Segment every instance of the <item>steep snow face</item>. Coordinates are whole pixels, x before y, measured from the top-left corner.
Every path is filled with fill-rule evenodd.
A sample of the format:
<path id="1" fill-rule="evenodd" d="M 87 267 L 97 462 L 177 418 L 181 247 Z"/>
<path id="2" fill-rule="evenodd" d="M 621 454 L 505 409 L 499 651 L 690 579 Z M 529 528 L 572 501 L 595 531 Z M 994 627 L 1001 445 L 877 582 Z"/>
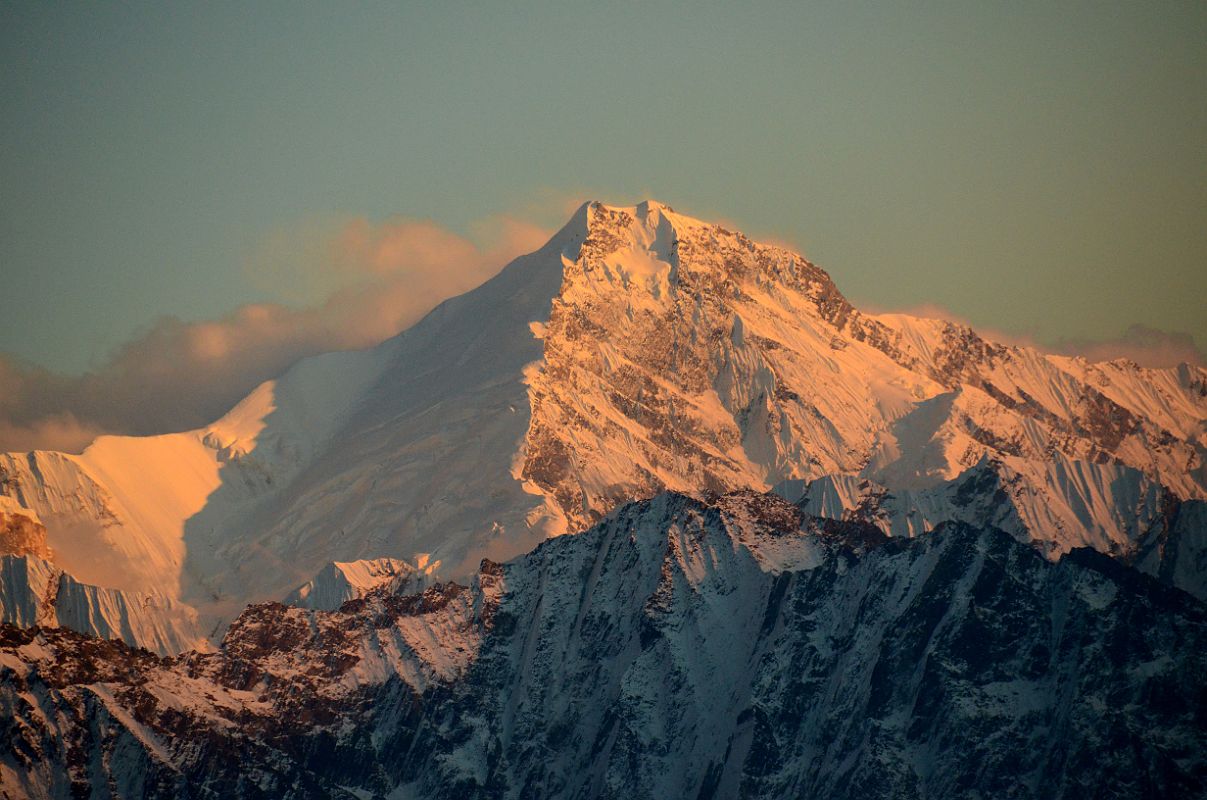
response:
<path id="1" fill-rule="evenodd" d="M 445 302 L 412 328 L 377 349 L 382 360 L 377 379 L 355 395 L 355 409 L 302 468 L 283 479 L 275 477 L 252 504 L 243 500 L 258 475 L 242 465 L 259 454 L 259 445 L 243 458 L 203 511 L 188 521 L 189 558 L 184 571 L 197 575 L 185 598 L 233 618 L 248 600 L 280 599 L 331 561 L 348 562 L 387 557 L 408 561 L 423 553 L 449 577 L 471 575 L 482 557 L 505 558 L 565 529 L 559 515 L 540 495 L 513 476 L 514 462 L 529 422 L 525 369 L 541 358 L 541 342 L 533 336 L 532 325 L 545 319 L 561 281 L 563 259 L 575 257 L 585 229 L 580 215 L 538 252 L 518 259 L 477 290 Z M 237 519 L 221 511 L 228 504 L 244 504 Z"/>
<path id="2" fill-rule="evenodd" d="M 0 753 L 0 775 L 14 792 L 57 797 L 103 790 L 122 796 L 173 797 L 191 786 L 235 798 L 783 797 L 885 798 L 954 796 L 1039 798 L 1196 796 L 1207 767 L 1198 701 L 1204 690 L 1206 617 L 1201 602 L 1086 549 L 1054 564 L 1003 533 L 951 523 L 920 539 L 888 539 L 867 525 L 810 519 L 784 500 L 748 493 L 706 498 L 669 494 L 619 508 L 582 535 L 557 538 L 504 565 L 485 561 L 468 587 L 442 583 L 408 598 L 376 590 L 332 613 L 270 604 L 251 607 L 231 627 L 219 652 L 165 660 L 62 632 L 0 629 L 0 733 L 11 746 Z"/>
<path id="3" fill-rule="evenodd" d="M 333 354 L 303 361 L 281 379 L 264 383 L 221 420 L 204 430 L 150 437 L 101 436 L 79 456 L 50 452 L 0 455 L 0 489 L 6 501 L 41 518 L 55 562 L 82 581 L 137 592 L 157 592 L 176 598 L 187 592 L 197 553 L 189 550 L 195 533 L 186 526 L 204 511 L 207 525 L 226 530 L 280 484 L 286 484 L 315 454 L 345 419 L 364 389 L 384 368 L 385 353 L 378 351 Z"/>
<path id="4" fill-rule="evenodd" d="M 1055 555 L 1082 544 L 1127 555 L 1156 521 L 1158 486 L 1183 499 L 1203 498 L 1207 473 L 1207 372 L 1201 369 L 1144 370 L 1122 362 L 1098 365 L 992 344 L 959 325 L 898 315 L 869 316 L 853 309 L 824 272 L 798 255 L 647 202 L 627 209 L 587 203 L 543 249 L 518 259 L 480 288 L 443 304 L 409 330 L 374 349 L 306 359 L 203 430 L 153 437 L 102 437 L 80 456 L 43 452 L 0 456 L 0 496 L 41 519 L 55 563 L 86 584 L 169 597 L 197 607 L 207 630 L 217 632 L 249 602 L 281 599 L 328 564 L 429 554 L 447 577 L 470 575 L 482 557 L 503 561 L 556 534 L 580 530 L 623 502 L 668 488 L 683 491 L 757 489 L 833 475 L 872 480 L 892 492 L 936 490 L 988 457 L 1008 465 L 1014 484 L 1013 502 L 1031 535 Z"/>
<path id="5" fill-rule="evenodd" d="M 1157 483 L 1138 470 L 1120 465 L 1072 461 L 1056 452 L 1050 461 L 1032 462 L 1010 457 L 983 460 L 954 478 L 924 489 L 893 489 L 856 475 L 831 475 L 809 483 L 794 497 L 787 483 L 778 489 L 783 496 L 799 501 L 806 513 L 838 519 L 856 519 L 869 522 L 893 536 L 918 536 L 949 520 L 991 525 L 1041 545 L 1044 551 L 1060 554 L 1074 547 L 1089 546 L 1103 552 L 1121 554 L 1137 541 L 1160 516 L 1162 501 L 1168 496 Z"/>
<path id="6" fill-rule="evenodd" d="M 943 472 L 942 464 L 967 466 L 972 453 L 987 450 L 1035 461 L 1044 460 L 1055 451 L 1077 461 L 1120 463 L 1138 469 L 1183 497 L 1203 497 L 1207 478 L 1207 370 L 1186 365 L 1164 370 L 1145 369 L 1125 360 L 1099 364 L 990 343 L 969 329 L 954 324 L 888 314 L 878 318 L 892 329 L 906 360 L 952 390 L 947 408 L 936 414 L 934 409 L 919 419 L 902 420 L 872 456 L 871 468 L 899 483 L 924 481 L 931 474 Z M 936 466 L 932 456 L 943 453 Z"/>
<path id="7" fill-rule="evenodd" d="M 0 562 L 0 621 L 25 627 L 40 625 L 55 625 L 54 603 L 61 571 L 43 559 L 27 556 L 4 556 Z"/>
<path id="8" fill-rule="evenodd" d="M 375 591 L 385 591 L 391 594 L 414 594 L 423 590 L 431 581 L 440 562 L 431 562 L 426 554 L 416 559 L 415 564 L 388 558 L 361 560 L 353 562 L 333 562 L 325 567 L 311 580 L 294 591 L 284 600 L 285 604 L 310 609 L 333 611 L 339 609 L 346 601 L 362 598 Z"/>
<path id="9" fill-rule="evenodd" d="M 529 419 L 524 370 L 542 355 L 531 327 L 545 318 L 561 283 L 563 261 L 575 259 L 586 230 L 586 208 L 539 252 L 519 259 L 477 290 L 444 303 L 413 328 L 370 351 L 331 354 L 302 361 L 277 380 L 262 385 L 222 419 L 202 430 L 154 437 L 101 437 L 80 456 L 44 452 L 0 455 L 0 493 L 13 508 L 42 518 L 56 563 L 83 582 L 133 592 L 158 592 L 200 608 L 207 628 L 218 631 L 249 602 L 281 598 L 315 574 L 324 564 L 390 557 L 407 560 L 426 552 L 452 575 L 470 573 L 483 555 L 510 556 L 565 528 L 562 516 L 537 490 L 511 475 Z"/>
<path id="10" fill-rule="evenodd" d="M 114 639 L 164 655 L 173 654 L 189 649 L 208 649 L 208 643 L 198 625 L 197 614 L 191 607 L 158 593 L 134 593 L 83 584 L 45 560 L 31 556 L 0 556 L 0 622 L 27 627 L 65 628 L 102 639 Z"/>

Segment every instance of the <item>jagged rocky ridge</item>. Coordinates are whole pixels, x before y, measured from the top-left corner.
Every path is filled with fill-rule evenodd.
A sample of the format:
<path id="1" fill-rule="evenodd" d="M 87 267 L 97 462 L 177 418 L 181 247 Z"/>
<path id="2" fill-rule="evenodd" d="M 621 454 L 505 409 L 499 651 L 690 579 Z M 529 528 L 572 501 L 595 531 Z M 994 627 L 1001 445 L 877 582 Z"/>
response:
<path id="1" fill-rule="evenodd" d="M 329 612 L 266 604 L 251 607 L 231 626 L 219 652 L 166 658 L 62 630 L 0 628 L 0 724 L 7 747 L 0 756 L 0 791 L 11 797 L 100 797 L 691 798 L 812 796 L 840 798 L 977 797 L 1201 797 L 1206 793 L 1204 604 L 1090 549 L 1076 549 L 1056 563 L 994 528 L 944 522 L 926 537 L 889 539 L 872 524 L 811 518 L 776 496 L 748 493 L 697 498 L 672 493 L 624 506 L 581 535 L 559 537 L 506 564 L 485 561 L 469 585 L 440 584 L 406 597 L 380 590 Z"/>
<path id="2" fill-rule="evenodd" d="M 1166 554 L 1205 534 L 1165 535 L 1168 509 L 1207 498 L 1207 371 L 1193 366 L 1151 371 L 1123 361 L 1095 364 L 997 344 L 960 325 L 896 314 L 870 315 L 853 308 L 826 273 L 799 255 L 648 202 L 627 209 L 587 203 L 543 249 L 516 260 L 480 288 L 444 303 L 414 327 L 374 349 L 306 359 L 203 430 L 151 437 L 101 437 L 82 456 L 45 452 L 0 455 L 0 496 L 43 521 L 55 564 L 84 584 L 178 601 L 199 610 L 202 631 L 219 633 L 248 603 L 282 598 L 329 564 L 430 554 L 447 577 L 467 577 L 483 557 L 505 561 L 552 535 L 580 530 L 620 503 L 666 489 L 691 492 L 869 480 L 894 495 L 934 493 L 988 459 L 1001 468 L 1022 525 L 1010 531 L 1052 556 L 1085 546 L 1146 566 L 1154 574 L 1192 590 L 1201 585 L 1202 555 L 1165 563 Z M 948 517 L 881 525 L 887 530 L 920 533 Z M 128 642 L 151 647 L 152 636 L 133 628 Z"/>

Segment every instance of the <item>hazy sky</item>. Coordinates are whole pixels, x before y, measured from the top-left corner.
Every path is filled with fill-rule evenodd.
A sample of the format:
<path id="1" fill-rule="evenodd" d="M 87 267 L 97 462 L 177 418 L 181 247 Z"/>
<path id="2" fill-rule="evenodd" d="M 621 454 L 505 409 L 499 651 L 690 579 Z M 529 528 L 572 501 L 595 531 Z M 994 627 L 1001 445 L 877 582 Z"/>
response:
<path id="1" fill-rule="evenodd" d="M 572 197 L 629 203 L 650 195 L 695 216 L 724 219 L 753 235 L 789 241 L 830 272 L 853 301 L 884 309 L 935 303 L 981 326 L 1052 341 L 1119 337 L 1132 323 L 1207 338 L 1207 6 L 1200 3 L 680 3 L 416 4 L 249 3 L 149 4 L 4 3 L 0 19 L 0 351 L 63 373 L 103 368 L 121 344 L 151 331 L 164 314 L 189 322 L 221 317 L 245 303 L 317 304 L 346 277 L 316 275 L 314 264 L 352 219 L 371 226 L 396 218 L 430 220 L 490 252 L 498 237 L 480 221 L 501 215 L 554 228 Z"/>

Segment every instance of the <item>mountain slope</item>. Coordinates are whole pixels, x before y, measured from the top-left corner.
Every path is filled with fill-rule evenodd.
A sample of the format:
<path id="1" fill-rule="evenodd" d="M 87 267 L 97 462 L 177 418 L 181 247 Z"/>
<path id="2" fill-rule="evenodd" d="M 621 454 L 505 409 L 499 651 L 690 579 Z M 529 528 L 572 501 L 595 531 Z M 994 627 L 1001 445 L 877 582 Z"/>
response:
<path id="1" fill-rule="evenodd" d="M 333 611 L 339 609 L 344 603 L 361 598 L 378 591 L 387 591 L 393 594 L 415 594 L 425 589 L 439 563 L 430 564 L 426 557 L 420 557 L 415 565 L 389 558 L 362 560 L 354 562 L 332 562 L 325 567 L 311 580 L 299 587 L 284 599 L 285 604 L 304 608 Z"/>
<path id="2" fill-rule="evenodd" d="M 797 255 L 648 202 L 627 209 L 587 203 L 543 249 L 515 261 L 483 286 L 443 304 L 409 330 L 371 350 L 310 358 L 259 389 L 209 429 L 157 437 L 102 437 L 80 456 L 41 452 L 0 456 L 0 492 L 42 518 L 56 563 L 83 582 L 133 592 L 157 592 L 194 606 L 215 635 L 249 602 L 281 598 L 330 562 L 429 555 L 449 577 L 469 575 L 483 556 L 502 561 L 553 535 L 584 528 L 624 501 L 671 489 L 682 491 L 752 489 L 854 474 L 896 491 L 922 491 L 947 483 L 988 457 L 1007 465 L 1027 522 L 1015 535 L 1036 540 L 1054 556 L 1081 545 L 1132 558 L 1169 503 L 1206 497 L 1207 371 L 1194 367 L 1150 371 L 1122 362 L 1096 365 L 995 344 L 958 325 L 898 315 L 867 316 L 851 306 L 825 272 Z"/>
<path id="3" fill-rule="evenodd" d="M 131 645 L 161 653 L 176 653 L 190 649 L 209 649 L 208 643 L 199 627 L 197 615 L 192 607 L 161 594 L 124 591 L 84 584 L 47 561 L 31 556 L 0 556 L 0 623 L 23 626 L 62 627 L 104 639 L 119 639 Z"/>
<path id="4" fill-rule="evenodd" d="M 959 797 L 1202 797 L 1207 789 L 1206 737 L 1201 716 L 1207 618 L 1202 603 L 1087 549 L 1053 563 L 1004 533 L 951 523 L 922 538 L 889 540 L 866 525 L 813 520 L 777 497 L 743 494 L 701 499 L 672 494 L 625 506 L 582 535 L 558 538 L 507 564 L 484 562 L 470 586 L 440 585 L 408 598 L 379 591 L 328 613 L 272 604 L 252 607 L 232 625 L 219 652 L 166 660 L 67 632 L 0 629 L 0 730 L 13 747 L 0 756 L 0 785 L 19 796 L 60 797 L 101 789 L 117 795 L 223 797 L 600 798 L 825 796 L 838 798 Z"/>

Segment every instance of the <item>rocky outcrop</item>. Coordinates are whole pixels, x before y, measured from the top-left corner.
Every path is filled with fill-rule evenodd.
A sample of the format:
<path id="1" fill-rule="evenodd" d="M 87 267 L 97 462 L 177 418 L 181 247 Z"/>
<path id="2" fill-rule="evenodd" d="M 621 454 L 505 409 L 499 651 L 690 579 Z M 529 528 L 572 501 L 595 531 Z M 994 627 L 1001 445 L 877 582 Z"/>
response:
<path id="1" fill-rule="evenodd" d="M 52 551 L 47 542 L 47 531 L 35 512 L 22 506 L 12 498 L 0 494 L 0 556 L 10 555 L 19 556 L 27 555 L 48 560 L 52 557 Z"/>

